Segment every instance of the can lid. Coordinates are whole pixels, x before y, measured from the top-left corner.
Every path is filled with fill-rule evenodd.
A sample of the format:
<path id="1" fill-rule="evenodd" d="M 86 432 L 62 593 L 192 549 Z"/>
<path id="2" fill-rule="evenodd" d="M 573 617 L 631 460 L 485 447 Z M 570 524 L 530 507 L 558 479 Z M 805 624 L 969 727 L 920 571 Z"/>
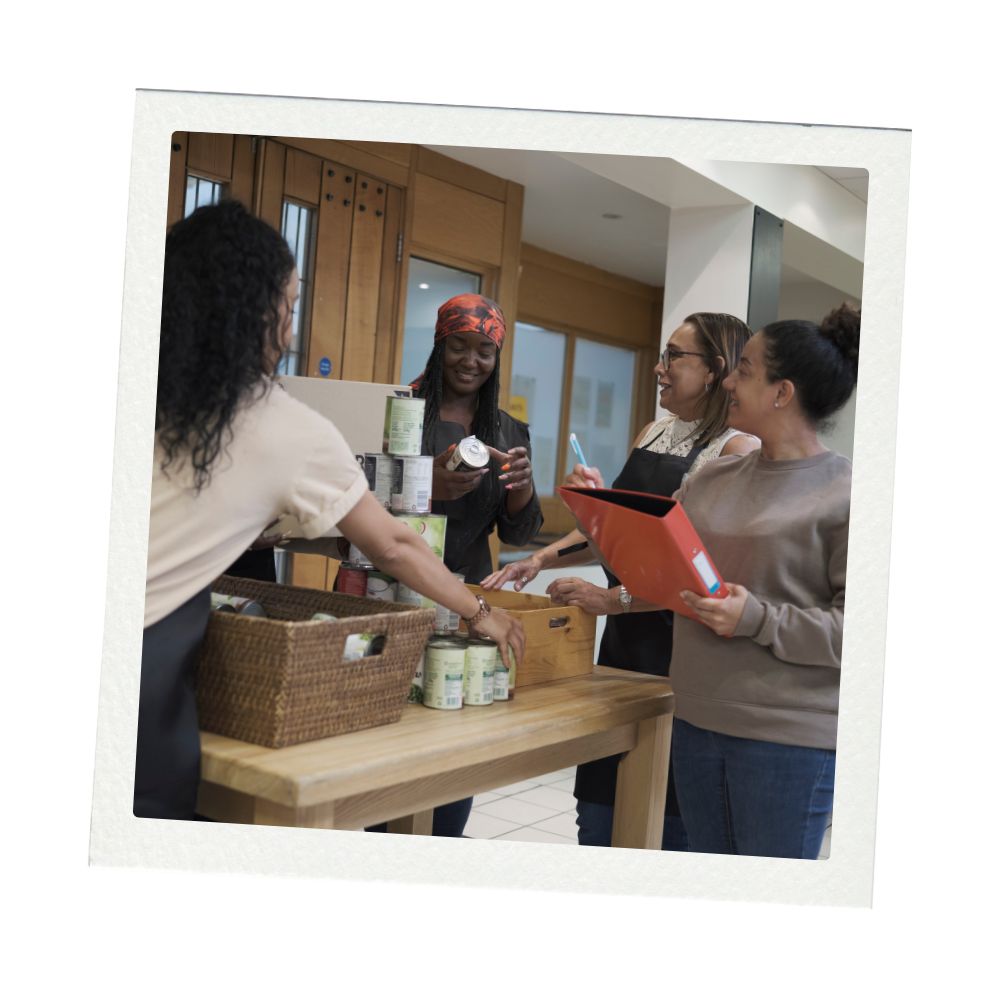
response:
<path id="1" fill-rule="evenodd" d="M 497 643 L 491 639 L 474 637 L 470 637 L 467 641 L 468 645 L 489 646 L 497 647 Z"/>
<path id="2" fill-rule="evenodd" d="M 474 436 L 469 436 L 460 441 L 458 447 L 462 460 L 468 464 L 476 466 L 485 466 L 489 460 L 489 453 L 487 448 L 479 439 Z"/>
<path id="3" fill-rule="evenodd" d="M 428 642 L 428 647 L 435 648 L 464 648 L 468 644 L 466 640 L 454 636 L 450 634 L 434 634 Z"/>

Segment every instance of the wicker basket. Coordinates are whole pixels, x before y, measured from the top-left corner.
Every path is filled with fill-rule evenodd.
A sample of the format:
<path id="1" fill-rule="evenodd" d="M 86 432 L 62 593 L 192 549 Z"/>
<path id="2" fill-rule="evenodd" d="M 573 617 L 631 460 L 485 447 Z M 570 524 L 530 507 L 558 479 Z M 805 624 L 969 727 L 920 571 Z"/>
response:
<path id="1" fill-rule="evenodd" d="M 197 672 L 198 724 L 206 730 L 272 748 L 277 748 L 399 721 L 420 656 L 433 629 L 435 611 L 343 594 L 224 576 L 214 582 L 212 590 L 258 601 L 270 617 L 260 618 L 215 612 L 211 613 Z M 379 655 L 342 663 L 343 648 L 348 635 L 362 633 L 384 634 L 385 646 Z M 336 615 L 338 621 L 310 621 L 316 612 Z"/>

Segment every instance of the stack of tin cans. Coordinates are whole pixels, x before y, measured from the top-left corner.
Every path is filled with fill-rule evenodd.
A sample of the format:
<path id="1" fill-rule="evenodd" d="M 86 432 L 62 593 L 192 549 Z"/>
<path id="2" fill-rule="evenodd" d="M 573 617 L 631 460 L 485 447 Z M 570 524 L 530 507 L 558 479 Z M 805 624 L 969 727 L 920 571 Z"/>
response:
<path id="1" fill-rule="evenodd" d="M 422 536 L 436 556 L 443 560 L 447 517 L 430 513 L 434 458 L 421 455 L 425 400 L 391 395 L 386 400 L 382 453 L 363 453 L 356 457 L 365 474 L 370 490 L 384 507 Z M 435 607 L 435 603 L 378 570 L 367 555 L 352 544 L 348 561 L 341 564 L 336 586 L 340 591 L 376 599 L 422 607 Z M 438 605 L 436 628 L 442 632 L 453 632 L 458 630 L 458 616 Z"/>
<path id="2" fill-rule="evenodd" d="M 493 641 L 458 636 L 459 615 L 379 571 L 365 553 L 351 544 L 348 561 L 342 562 L 335 586 L 339 591 L 391 602 L 436 608 L 435 631 L 424 653 L 411 686 L 409 701 L 440 709 L 458 709 L 465 705 L 486 705 L 513 697 L 513 678 L 503 666 Z M 382 453 L 366 453 L 356 456 L 374 496 L 393 516 L 406 523 L 421 536 L 438 558 L 443 560 L 447 517 L 430 513 L 434 457 L 421 455 L 425 400 L 393 396 L 386 398 Z M 490 452 L 473 436 L 460 441 L 448 463 L 448 468 L 471 470 L 487 466 Z M 465 582 L 462 574 L 454 574 L 459 581 Z"/>
<path id="3" fill-rule="evenodd" d="M 436 634 L 429 641 L 411 689 L 409 701 L 421 703 L 430 708 L 453 710 L 468 706 L 481 706 L 512 699 L 514 687 L 512 676 L 500 659 L 496 643 L 489 640 L 448 634 Z"/>

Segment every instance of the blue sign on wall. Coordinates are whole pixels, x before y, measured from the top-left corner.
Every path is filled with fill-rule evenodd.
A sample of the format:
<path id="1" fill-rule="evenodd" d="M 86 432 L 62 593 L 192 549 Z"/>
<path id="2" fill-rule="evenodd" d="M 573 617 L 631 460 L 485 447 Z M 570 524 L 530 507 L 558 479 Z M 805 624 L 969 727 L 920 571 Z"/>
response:
<path id="1" fill-rule="evenodd" d="M 323 377 L 327 377 L 331 374 L 332 367 L 331 360 L 327 357 L 322 357 L 319 362 L 319 372 Z"/>

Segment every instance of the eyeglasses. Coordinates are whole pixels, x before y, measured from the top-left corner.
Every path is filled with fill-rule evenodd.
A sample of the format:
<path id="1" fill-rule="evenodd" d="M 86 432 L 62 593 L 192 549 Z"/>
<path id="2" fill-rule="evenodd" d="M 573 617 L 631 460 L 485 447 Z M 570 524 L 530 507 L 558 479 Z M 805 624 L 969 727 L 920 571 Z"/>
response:
<path id="1" fill-rule="evenodd" d="M 669 369 L 670 364 L 682 356 L 696 356 L 707 360 L 705 355 L 700 352 L 682 351 L 667 347 L 660 356 L 659 360 L 664 369 Z"/>

